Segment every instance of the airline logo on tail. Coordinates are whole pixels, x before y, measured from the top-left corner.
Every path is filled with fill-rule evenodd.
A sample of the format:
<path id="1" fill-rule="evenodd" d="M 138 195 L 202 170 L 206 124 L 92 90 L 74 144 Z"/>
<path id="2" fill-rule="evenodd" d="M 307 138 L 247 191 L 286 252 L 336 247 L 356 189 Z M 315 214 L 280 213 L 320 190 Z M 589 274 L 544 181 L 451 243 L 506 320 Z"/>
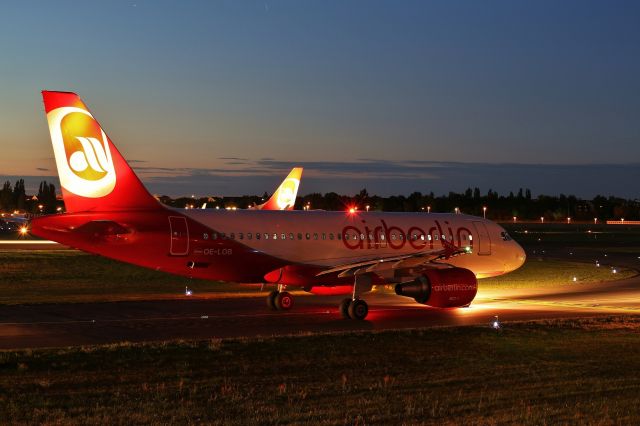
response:
<path id="1" fill-rule="evenodd" d="M 292 210 L 295 204 L 298 189 L 300 184 L 303 168 L 301 167 L 294 167 L 289 174 L 269 199 L 264 203 L 255 207 L 256 209 L 273 210 Z"/>
<path id="2" fill-rule="evenodd" d="M 90 198 L 97 198 L 105 196 L 112 192 L 116 183 L 116 174 L 109 146 L 109 140 L 97 122 L 89 112 L 81 108 L 64 106 L 50 111 L 47 116 L 51 136 L 61 185 L 68 191 L 79 196 Z"/>
<path id="3" fill-rule="evenodd" d="M 276 201 L 278 208 L 281 210 L 287 209 L 295 204 L 297 191 L 300 183 L 300 179 L 289 177 L 283 181 L 279 189 Z"/>

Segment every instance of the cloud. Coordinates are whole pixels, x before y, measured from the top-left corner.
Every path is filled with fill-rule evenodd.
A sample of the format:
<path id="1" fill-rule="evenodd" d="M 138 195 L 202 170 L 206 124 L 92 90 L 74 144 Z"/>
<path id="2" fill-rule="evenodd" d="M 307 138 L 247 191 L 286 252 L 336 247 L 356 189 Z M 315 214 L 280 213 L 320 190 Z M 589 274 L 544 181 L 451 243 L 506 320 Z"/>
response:
<path id="1" fill-rule="evenodd" d="M 146 165 L 134 166 L 135 170 L 152 193 L 179 196 L 187 194 L 210 195 L 235 195 L 272 193 L 293 166 L 305 167 L 299 194 L 335 192 L 348 195 L 357 193 L 364 187 L 372 194 L 388 196 L 415 192 L 445 194 L 451 191 L 462 192 L 467 188 L 479 187 L 484 194 L 490 189 L 504 195 L 525 188 L 531 189 L 534 196 L 541 194 L 556 195 L 563 193 L 591 199 L 595 195 L 613 195 L 632 199 L 640 197 L 640 189 L 634 184 L 640 181 L 640 164 L 600 164 L 562 165 L 504 163 L 500 164 L 416 161 L 412 160 L 402 161 L 367 159 L 343 162 L 312 161 L 294 162 L 260 159 L 240 165 L 226 164 L 222 167 L 210 168 L 175 168 Z M 43 176 L 24 177 L 28 186 L 36 189 L 40 181 L 47 180 L 59 186 L 57 177 Z M 4 177 L 0 176 L 0 180 L 14 181 L 20 177 L 12 176 Z"/>
<path id="2" fill-rule="evenodd" d="M 305 168 L 300 190 L 301 194 L 313 192 L 333 192 L 352 194 L 365 187 L 370 193 L 381 195 L 408 194 L 415 191 L 437 193 L 462 192 L 469 187 L 479 187 L 483 193 L 490 189 L 504 194 L 524 188 L 530 188 L 534 194 L 572 194 L 587 198 L 600 194 L 636 198 L 640 191 L 626 183 L 640 181 L 640 164 L 564 164 L 550 165 L 546 164 L 437 162 L 412 160 L 400 161 L 369 159 L 341 162 L 315 161 L 291 162 L 263 158 L 243 164 L 239 167 L 229 163 L 220 168 L 137 168 L 149 183 L 159 189 L 164 188 L 169 195 L 190 193 L 236 195 L 272 192 L 292 167 L 301 166 Z"/>
<path id="3" fill-rule="evenodd" d="M 244 161 L 248 161 L 250 160 L 246 158 L 236 157 L 218 157 L 218 159 L 223 160 L 231 160 Z"/>

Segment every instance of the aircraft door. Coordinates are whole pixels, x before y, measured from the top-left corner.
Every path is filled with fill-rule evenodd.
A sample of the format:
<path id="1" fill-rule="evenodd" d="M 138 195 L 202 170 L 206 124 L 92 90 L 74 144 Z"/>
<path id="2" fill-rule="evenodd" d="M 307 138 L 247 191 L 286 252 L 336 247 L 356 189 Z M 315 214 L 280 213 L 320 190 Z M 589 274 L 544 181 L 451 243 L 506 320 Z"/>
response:
<path id="1" fill-rule="evenodd" d="M 490 236 L 484 223 L 479 221 L 474 221 L 473 224 L 477 234 L 476 240 L 473 241 L 475 246 L 477 243 L 476 250 L 478 255 L 491 255 L 491 243 Z"/>
<path id="2" fill-rule="evenodd" d="M 188 255 L 189 246 L 189 236 L 186 218 L 182 217 L 169 217 L 170 229 L 170 254 L 176 256 Z"/>

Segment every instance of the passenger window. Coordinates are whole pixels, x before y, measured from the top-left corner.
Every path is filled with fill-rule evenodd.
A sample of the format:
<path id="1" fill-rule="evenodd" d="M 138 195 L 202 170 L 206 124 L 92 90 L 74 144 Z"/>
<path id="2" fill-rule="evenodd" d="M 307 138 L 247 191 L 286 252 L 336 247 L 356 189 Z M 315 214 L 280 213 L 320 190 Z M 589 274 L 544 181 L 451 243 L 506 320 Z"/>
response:
<path id="1" fill-rule="evenodd" d="M 298 240 L 302 240 L 303 236 L 302 238 L 302 233 L 298 233 L 297 236 Z"/>
<path id="2" fill-rule="evenodd" d="M 329 233 L 329 238 L 330 240 L 334 240 L 334 235 L 333 233 Z"/>
<path id="3" fill-rule="evenodd" d="M 383 241 L 385 240 L 385 234 L 380 234 L 380 240 Z"/>
<path id="4" fill-rule="evenodd" d="M 396 240 L 396 234 L 394 233 L 391 234 L 391 239 L 394 240 Z"/>
<path id="5" fill-rule="evenodd" d="M 264 233 L 264 239 L 267 240 L 269 239 L 269 235 L 268 233 Z"/>
<path id="6" fill-rule="evenodd" d="M 363 240 L 365 239 L 365 234 L 360 234 L 360 239 Z"/>
<path id="7" fill-rule="evenodd" d="M 368 234 L 369 240 L 372 240 L 370 241 L 374 240 L 373 235 L 374 234 Z"/>
<path id="8" fill-rule="evenodd" d="M 247 239 L 250 240 L 252 239 L 252 233 L 247 233 Z"/>
<path id="9" fill-rule="evenodd" d="M 281 234 L 281 239 L 284 240 L 286 240 L 286 234 L 284 233 Z"/>
<path id="10" fill-rule="evenodd" d="M 434 240 L 437 241 L 438 239 L 438 235 L 434 235 Z"/>
<path id="11" fill-rule="evenodd" d="M 230 233 L 230 239 L 234 240 L 235 239 L 235 235 L 234 233 Z"/>
<path id="12" fill-rule="evenodd" d="M 427 240 L 430 241 L 432 240 L 432 237 L 430 233 L 428 236 L 427 234 Z"/>
<path id="13" fill-rule="evenodd" d="M 294 234 L 292 233 L 289 234 L 289 239 L 292 240 L 294 240 Z"/>
<path id="14" fill-rule="evenodd" d="M 255 236 L 256 240 L 260 240 L 261 239 L 261 235 L 260 233 L 256 233 Z"/>
<path id="15" fill-rule="evenodd" d="M 336 235 L 337 239 L 340 240 L 342 239 L 342 235 L 343 234 L 339 233 L 337 234 Z M 346 235 L 345 236 L 346 238 Z"/>
<path id="16" fill-rule="evenodd" d="M 216 240 L 218 238 L 218 234 L 216 233 L 212 233 L 211 235 L 211 239 Z"/>
<path id="17" fill-rule="evenodd" d="M 273 239 L 276 240 L 278 239 L 278 234 L 276 233 L 273 234 Z"/>
<path id="18" fill-rule="evenodd" d="M 226 239 L 226 235 L 225 233 L 221 233 L 220 236 L 221 239 Z"/>
<path id="19" fill-rule="evenodd" d="M 318 233 L 314 233 L 314 240 L 318 240 Z"/>
<path id="20" fill-rule="evenodd" d="M 306 233 L 305 235 L 307 240 L 311 239 L 310 238 L 310 233 Z"/>
<path id="21" fill-rule="evenodd" d="M 322 240 L 326 240 L 326 233 L 322 233 Z"/>
<path id="22" fill-rule="evenodd" d="M 243 240 L 244 239 L 244 235 L 243 233 L 239 233 L 238 236 L 240 240 Z"/>
<path id="23" fill-rule="evenodd" d="M 468 238 L 471 242 L 473 239 L 472 235 L 469 235 Z"/>
<path id="24" fill-rule="evenodd" d="M 203 234 L 203 239 L 206 240 L 208 240 L 208 234 L 206 233 Z"/>
<path id="25" fill-rule="evenodd" d="M 420 238 L 423 242 L 425 240 L 425 236 L 422 234 L 421 233 Z"/>

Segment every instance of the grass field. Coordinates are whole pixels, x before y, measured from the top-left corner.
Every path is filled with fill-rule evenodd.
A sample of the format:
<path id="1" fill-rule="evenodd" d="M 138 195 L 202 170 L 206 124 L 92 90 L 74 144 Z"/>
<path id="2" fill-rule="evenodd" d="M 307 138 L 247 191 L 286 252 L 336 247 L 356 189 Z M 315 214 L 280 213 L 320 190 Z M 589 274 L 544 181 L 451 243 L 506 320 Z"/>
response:
<path id="1" fill-rule="evenodd" d="M 598 268 L 595 263 L 572 262 L 562 260 L 538 258 L 531 256 L 521 268 L 508 274 L 496 277 L 479 280 L 479 288 L 503 289 L 522 288 L 553 288 L 561 286 L 571 286 L 609 281 L 616 279 L 630 278 L 638 273 L 632 269 L 616 268 L 615 275 L 611 268 L 603 265 Z"/>
<path id="2" fill-rule="evenodd" d="M 531 223 L 503 223 L 502 226 L 521 244 L 531 247 L 542 244 L 549 246 L 597 247 L 601 249 L 620 247 L 635 247 L 640 256 L 640 226 L 634 225 L 579 224 L 553 223 L 549 224 Z"/>
<path id="3" fill-rule="evenodd" d="M 37 251 L 28 251 L 0 251 L 0 304 L 105 301 L 178 297 L 184 294 L 186 285 L 193 290 L 195 296 L 214 293 L 219 297 L 234 294 L 257 294 L 260 287 L 189 279 L 118 262 L 73 250 Z"/>
<path id="4" fill-rule="evenodd" d="M 640 317 L 607 318 L 506 324 L 499 333 L 487 327 L 457 327 L 396 331 L 140 344 L 123 343 L 103 346 L 0 352 L 0 424 L 302 424 L 346 425 L 386 424 L 639 424 L 640 372 Z M 65 251 L 0 251 L 0 304 L 103 301 L 182 297 L 185 285 L 198 295 L 215 294 L 219 297 L 258 294 L 258 287 L 190 280 L 69 250 Z M 628 269 L 612 275 L 610 268 L 589 264 L 531 257 L 521 269 L 505 276 L 480 281 L 480 288 L 510 288 L 570 286 L 628 277 L 636 273 Z M 575 235 L 553 238 L 552 244 L 576 244 L 595 248 L 594 240 L 580 229 Z M 513 235 L 532 239 L 527 244 L 536 244 L 537 237 L 528 232 Z M 629 235 L 622 249 L 635 250 Z"/>
<path id="5" fill-rule="evenodd" d="M 486 327 L 442 328 L 407 331 L 285 337 L 246 340 L 221 340 L 156 344 L 126 344 L 81 348 L 0 352 L 0 418 L 11 423 L 83 424 L 181 424 L 194 423 L 233 424 L 435 424 L 639 424 L 640 377 L 634 373 L 640 370 L 640 318 L 629 317 L 516 324 L 508 324 L 498 333 Z"/>
<path id="6" fill-rule="evenodd" d="M 185 285 L 193 290 L 195 297 L 202 296 L 229 297 L 263 295 L 258 285 L 251 285 L 193 280 L 118 262 L 72 250 L 45 251 L 0 251 L 0 304 L 112 301 L 184 297 Z M 479 281 L 480 288 L 505 288 L 552 287 L 604 281 L 632 276 L 636 271 L 621 270 L 614 276 L 609 268 L 574 262 L 530 259 L 521 269 L 507 275 Z M 574 276 L 579 280 L 572 282 Z"/>

